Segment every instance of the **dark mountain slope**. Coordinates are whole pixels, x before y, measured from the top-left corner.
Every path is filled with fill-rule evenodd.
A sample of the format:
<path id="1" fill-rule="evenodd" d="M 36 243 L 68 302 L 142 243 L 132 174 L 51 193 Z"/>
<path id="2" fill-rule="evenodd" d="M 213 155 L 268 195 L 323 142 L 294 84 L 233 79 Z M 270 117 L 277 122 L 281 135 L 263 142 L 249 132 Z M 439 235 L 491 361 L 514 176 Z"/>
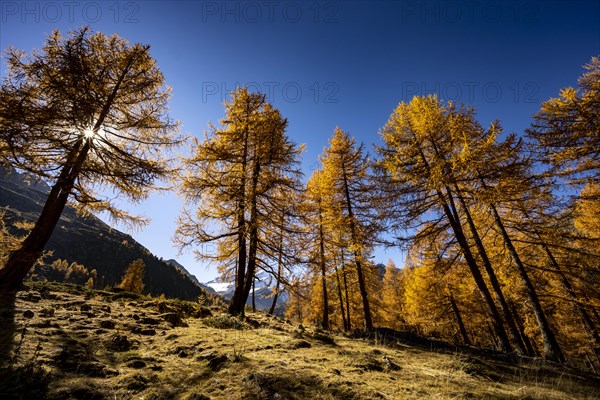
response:
<path id="1" fill-rule="evenodd" d="M 126 267 L 134 260 L 139 258 L 143 259 L 146 265 L 144 280 L 146 290 L 153 295 L 164 294 L 169 297 L 177 297 L 187 299 L 196 299 L 203 291 L 202 286 L 192 280 L 182 271 L 158 258 L 129 235 L 113 229 L 96 217 L 79 217 L 74 208 L 67 206 L 46 248 L 53 254 L 45 259 L 48 264 L 57 259 L 63 259 L 84 265 L 89 271 L 96 269 L 97 273 L 96 288 L 119 283 Z M 0 169 L 0 206 L 6 210 L 5 217 L 9 225 L 17 221 L 35 221 L 43 206 L 49 189 L 44 183 L 26 183 L 21 175 L 14 173 L 7 174 L 5 170 Z"/>

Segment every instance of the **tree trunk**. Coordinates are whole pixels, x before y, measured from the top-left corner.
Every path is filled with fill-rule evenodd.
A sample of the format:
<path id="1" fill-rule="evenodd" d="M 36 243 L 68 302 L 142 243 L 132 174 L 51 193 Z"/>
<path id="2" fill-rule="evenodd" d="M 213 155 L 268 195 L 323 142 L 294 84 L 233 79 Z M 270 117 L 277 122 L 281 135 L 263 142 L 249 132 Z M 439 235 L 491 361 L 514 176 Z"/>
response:
<path id="1" fill-rule="evenodd" d="M 448 199 L 446 199 L 440 188 L 436 189 L 436 193 L 445 214 L 449 222 L 461 249 L 466 262 L 475 281 L 486 307 L 488 313 L 492 319 L 493 326 L 500 343 L 502 351 L 507 352 L 511 350 L 511 345 L 503 325 L 501 317 L 476 262 L 462 228 L 457 210 L 450 190 L 446 187 Z M 420 156 L 428 171 L 431 173 L 429 163 L 422 149 L 423 148 L 419 148 Z M 437 147 L 433 143 L 437 156 L 443 159 L 439 154 Z"/>
<path id="2" fill-rule="evenodd" d="M 455 188 L 457 197 L 465 214 L 466 219 L 477 248 L 490 282 L 507 324 L 517 351 L 523 354 L 533 355 L 528 352 L 522 340 L 509 307 L 502 291 L 501 287 L 486 251 L 470 213 L 469 209 L 456 183 Z"/>
<path id="3" fill-rule="evenodd" d="M 443 194 L 438 189 L 437 193 L 442 206 L 457 240 L 461 248 L 463 255 L 483 299 L 488 312 L 492 319 L 492 323 L 497 336 L 500 342 L 500 346 L 503 351 L 507 352 L 511 351 L 511 345 L 503 325 L 502 320 L 483 277 L 473 256 L 461 226 L 457 219 L 455 218 L 458 214 L 454 205 L 451 194 L 448 191 L 448 200 L 453 209 L 451 210 Z"/>
<path id="4" fill-rule="evenodd" d="M 371 313 L 363 270 L 360 250 L 353 250 L 357 273 L 357 277 L 363 306 L 364 320 L 364 327 L 365 331 L 369 332 L 373 330 L 372 318 Z M 346 172 L 344 169 L 343 178 L 346 203 L 350 225 L 353 245 L 357 246 L 357 236 L 352 204 L 347 179 Z"/>
<path id="5" fill-rule="evenodd" d="M 236 277 L 234 293 L 231 299 L 228 309 L 228 314 L 236 316 L 242 314 L 244 309 L 244 303 L 241 302 L 245 278 L 247 256 L 246 251 L 245 225 L 244 206 L 242 201 L 238 208 L 238 253 Z"/>
<path id="6" fill-rule="evenodd" d="M 322 218 L 321 207 L 319 204 L 319 244 L 321 277 L 322 287 L 322 298 L 323 302 L 322 307 L 323 307 L 322 320 L 321 322 L 322 328 L 328 330 L 329 328 L 329 310 L 326 275 L 325 253 L 324 240 L 323 223 Z"/>
<path id="7" fill-rule="evenodd" d="M 244 145 L 242 157 L 240 191 L 237 207 L 238 252 L 234 292 L 228 308 L 228 313 L 235 316 L 243 314 L 246 300 L 242 301 L 247 259 L 246 236 L 246 180 L 249 132 L 247 125 L 244 130 Z M 249 111 L 246 109 L 247 116 L 249 116 Z"/>
<path id="8" fill-rule="evenodd" d="M 251 285 L 256 273 L 256 267 L 258 244 L 258 219 L 257 196 L 257 190 L 261 167 L 260 159 L 255 159 L 252 172 L 251 189 L 249 198 L 250 208 L 250 219 L 248 261 L 248 265 L 246 273 L 246 280 L 244 283 L 241 302 L 243 308 L 244 307 L 249 295 Z"/>
<path id="9" fill-rule="evenodd" d="M 500 232 L 506 246 L 516 267 L 526 291 L 529 300 L 532 306 L 541 335 L 544 351 L 544 357 L 557 362 L 565 362 L 566 360 L 563 354 L 552 330 L 550 327 L 534 287 L 520 258 L 506 230 L 494 204 L 490 203 L 489 206 L 493 213 L 495 222 Z"/>
<path id="10" fill-rule="evenodd" d="M 454 298 L 452 294 L 453 293 L 450 293 L 449 298 L 451 306 L 456 318 L 463 341 L 465 345 L 469 345 L 471 344 L 465 327 L 459 310 L 457 306 Z"/>
<path id="11" fill-rule="evenodd" d="M 340 305 L 340 307 L 342 322 L 343 329 L 346 333 L 348 330 L 344 308 L 344 304 L 342 292 L 341 283 L 339 275 L 339 271 L 336 264 L 334 259 L 334 266 L 335 270 L 336 280 L 338 290 L 338 294 Z"/>
<path id="12" fill-rule="evenodd" d="M 523 322 L 520 317 L 513 302 L 509 302 L 509 306 L 513 315 L 515 316 L 515 322 L 516 324 L 522 339 L 527 349 L 528 353 L 532 356 L 539 356 L 539 353 L 532 342 L 529 338 L 525 331 Z"/>
<path id="13" fill-rule="evenodd" d="M 45 246 L 56 226 L 66 205 L 69 196 L 83 164 L 91 147 L 91 139 L 80 138 L 71 151 L 65 164 L 56 182 L 50 192 L 40 215 L 32 230 L 19 248 L 10 255 L 4 268 L 0 269 L 0 291 L 18 291 L 25 277 L 41 255 Z"/>
<path id="14" fill-rule="evenodd" d="M 278 249 L 278 269 L 276 279 L 276 284 L 275 291 L 272 303 L 268 313 L 273 316 L 275 310 L 278 298 L 281 278 L 283 265 L 282 264 L 282 257 L 283 237 L 281 234 Z"/>
<path id="15" fill-rule="evenodd" d="M 345 256 L 343 248 L 341 248 L 341 257 L 342 262 L 341 264 L 344 289 L 345 299 L 346 311 L 347 327 L 348 332 L 352 329 L 351 324 L 349 298 L 348 290 L 347 277 L 345 266 Z"/>
<path id="16" fill-rule="evenodd" d="M 256 312 L 255 292 L 255 282 L 256 278 L 254 277 L 252 280 L 252 308 L 253 312 Z"/>
<path id="17" fill-rule="evenodd" d="M 538 230 L 534 226 L 534 232 L 536 236 L 541 243 L 545 253 L 551 265 L 559 277 L 561 284 L 573 302 L 582 322 L 585 331 L 588 333 L 592 340 L 593 346 L 593 351 L 599 362 L 600 360 L 600 336 L 592 319 L 584 306 L 580 303 L 576 294 L 569 280 L 563 271 L 547 243 L 543 239 Z M 528 220 L 532 221 L 524 207 L 523 206 L 522 210 Z"/>

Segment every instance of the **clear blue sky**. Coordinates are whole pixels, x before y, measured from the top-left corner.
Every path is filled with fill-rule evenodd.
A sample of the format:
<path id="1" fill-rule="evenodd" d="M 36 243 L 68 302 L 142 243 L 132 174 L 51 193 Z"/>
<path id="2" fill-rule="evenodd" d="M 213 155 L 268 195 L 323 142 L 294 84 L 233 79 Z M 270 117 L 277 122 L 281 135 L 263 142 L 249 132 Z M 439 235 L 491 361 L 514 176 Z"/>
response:
<path id="1" fill-rule="evenodd" d="M 108 34 L 116 33 L 132 42 L 147 43 L 174 92 L 170 105 L 174 117 L 182 121 L 184 133 L 201 136 L 209 121 L 217 123 L 223 115 L 222 100 L 238 83 L 264 91 L 289 121 L 288 133 L 296 142 L 308 145 L 303 164 L 308 176 L 337 124 L 371 148 L 379 141 L 378 132 L 398 102 L 409 100 L 414 95 L 437 93 L 442 98 L 477 106 L 479 120 L 484 124 L 499 118 L 507 131 L 524 132 L 541 101 L 557 95 L 560 88 L 575 84 L 584 64 L 600 53 L 600 5 L 598 1 L 368 1 L 331 2 L 327 1 L 122 1 L 28 2 L 3 0 L 0 4 L 0 46 L 4 51 L 9 45 L 28 51 L 42 46 L 47 34 L 56 28 L 63 32 L 86 25 Z M 203 282 L 216 276 L 215 268 L 205 269 L 189 253 L 178 255 L 170 240 L 181 203 L 175 195 L 154 195 L 141 205 L 129 206 L 133 211 L 151 217 L 152 223 L 140 232 L 132 232 L 134 237 L 158 256 L 177 259 Z M 376 251 L 376 261 L 385 262 L 389 256 L 401 265 L 403 256 L 397 250 Z M 6 69 L 4 62 L 0 73 L 4 76 Z"/>

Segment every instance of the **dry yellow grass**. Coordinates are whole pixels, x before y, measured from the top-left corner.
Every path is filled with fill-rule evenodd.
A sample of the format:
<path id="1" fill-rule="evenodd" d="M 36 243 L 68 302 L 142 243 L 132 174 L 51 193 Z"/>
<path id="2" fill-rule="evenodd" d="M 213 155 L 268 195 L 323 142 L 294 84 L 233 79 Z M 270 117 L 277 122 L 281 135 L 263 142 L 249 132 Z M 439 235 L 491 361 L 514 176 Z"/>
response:
<path id="1" fill-rule="evenodd" d="M 382 346 L 368 340 L 353 339 L 331 333 L 318 338 L 310 328 L 303 332 L 295 326 L 260 313 L 249 313 L 250 323 L 246 323 L 243 329 L 222 329 L 230 320 L 213 309 L 214 316 L 205 318 L 183 317 L 187 326 L 172 327 L 165 319 L 163 307 L 160 311 L 156 300 L 141 298 L 112 299 L 114 295 L 106 292 L 85 292 L 71 287 L 52 285 L 50 293 L 39 293 L 45 286 L 38 284 L 19 294 L 16 312 L 16 337 L 14 343 L 18 356 L 0 376 L 0 394 L 22 395 L 27 398 L 82 399 L 306 399 L 314 400 L 345 399 L 418 399 L 425 398 L 448 399 L 600 399 L 600 377 L 533 360 L 512 364 L 489 357 L 431 351 L 400 344 Z M 34 312 L 32 318 L 24 317 L 26 311 Z M 328 336 L 334 340 L 334 344 L 326 343 Z"/>

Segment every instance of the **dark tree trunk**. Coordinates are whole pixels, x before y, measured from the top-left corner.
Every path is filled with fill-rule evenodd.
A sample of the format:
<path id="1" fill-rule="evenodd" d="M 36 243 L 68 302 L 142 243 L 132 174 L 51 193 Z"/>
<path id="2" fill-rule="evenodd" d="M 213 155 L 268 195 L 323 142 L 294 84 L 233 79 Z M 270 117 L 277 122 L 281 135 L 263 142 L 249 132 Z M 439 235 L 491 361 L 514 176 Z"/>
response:
<path id="1" fill-rule="evenodd" d="M 258 219 L 257 196 L 257 190 L 261 167 L 260 160 L 256 159 L 252 171 L 251 192 L 249 201 L 250 203 L 250 219 L 248 261 L 248 265 L 246 273 L 246 279 L 244 283 L 241 301 L 243 316 L 243 310 L 248 298 L 253 280 L 256 273 L 258 242 Z"/>
<path id="2" fill-rule="evenodd" d="M 437 193 L 445 213 L 449 221 L 456 238 L 461 248 L 463 255 L 483 299 L 487 310 L 492 319 L 492 323 L 497 336 L 500 342 L 500 346 L 503 351 L 507 352 L 511 351 L 511 345 L 503 325 L 502 320 L 483 277 L 473 256 L 461 226 L 456 217 L 458 216 L 450 192 L 448 192 L 448 198 L 453 210 L 451 210 L 444 195 L 439 190 Z"/>
<path id="3" fill-rule="evenodd" d="M 252 308 L 253 312 L 256 312 L 255 292 L 255 282 L 256 278 L 254 277 L 252 280 Z"/>
<path id="4" fill-rule="evenodd" d="M 465 345 L 469 345 L 471 344 L 464 324 L 459 310 L 452 293 L 450 293 L 449 298 L 452 309 L 456 318 L 463 341 Z"/>
<path id="5" fill-rule="evenodd" d="M 246 223 L 246 175 L 248 159 L 248 147 L 249 131 L 247 126 L 244 132 L 244 144 L 241 169 L 240 196 L 237 206 L 238 251 L 235 282 L 234 292 L 228 308 L 228 314 L 235 316 L 242 315 L 244 311 L 245 300 L 242 300 L 246 271 L 247 256 L 246 239 L 247 230 Z M 249 117 L 248 109 L 247 113 Z"/>
<path id="6" fill-rule="evenodd" d="M 515 321 L 520 334 L 529 354 L 533 356 L 539 356 L 539 351 L 535 347 L 525 331 L 523 322 L 520 317 L 513 302 L 509 302 L 509 306 L 513 315 L 515 316 Z"/>
<path id="7" fill-rule="evenodd" d="M 523 354 L 534 355 L 527 351 L 526 347 L 522 340 L 515 323 L 513 315 L 511 312 L 501 288 L 500 284 L 497 278 L 486 251 L 470 213 L 469 209 L 457 185 L 455 184 L 456 195 L 460 203 L 465 214 L 466 219 L 480 256 L 485 270 L 490 282 L 495 295 L 498 301 L 505 320 L 507 324 L 517 351 Z"/>
<path id="8" fill-rule="evenodd" d="M 278 250 L 278 269 L 276 279 L 276 285 L 272 303 L 268 313 L 273 316 L 275 310 L 279 294 L 279 289 L 281 281 L 282 270 L 283 266 L 282 262 L 283 242 L 282 244 L 283 238 L 280 234 L 280 238 Z"/>
<path id="9" fill-rule="evenodd" d="M 534 232 L 542 244 L 545 253 L 552 267 L 556 272 L 563 287 L 574 304 L 575 308 L 579 315 L 585 331 L 587 332 L 592 340 L 593 346 L 593 351 L 598 361 L 600 362 L 600 336 L 596 327 L 591 317 L 583 305 L 579 301 L 579 299 L 575 291 L 547 243 L 542 238 L 542 236 L 534 226 Z M 523 209 L 525 216 L 530 220 L 526 210 Z"/>
<path id="10" fill-rule="evenodd" d="M 244 207 L 242 203 L 239 207 L 238 212 L 238 254 L 235 287 L 234 292 L 228 308 L 228 313 L 235 316 L 242 314 L 244 309 L 244 303 L 241 301 L 244 287 L 247 256 L 246 251 L 245 226 Z"/>
<path id="11" fill-rule="evenodd" d="M 461 249 L 466 262 L 479 290 L 489 315 L 490 315 L 494 329 L 499 340 L 502 351 L 508 352 L 512 349 L 500 315 L 474 257 L 462 228 L 457 210 L 450 190 L 446 188 L 448 198 L 447 200 L 440 188 L 437 188 L 436 193 L 445 214 L 449 222 L 456 239 Z M 428 171 L 430 171 L 429 163 L 422 149 L 419 148 L 420 156 Z M 437 154 L 440 158 L 438 150 L 434 143 L 432 143 Z"/>
<path id="12" fill-rule="evenodd" d="M 339 271 L 336 264 L 334 264 L 338 294 L 340 304 L 340 308 L 342 321 L 343 330 L 348 332 L 348 328 L 346 320 L 344 305 L 344 301 L 343 299 L 341 283 L 339 275 Z"/>
<path id="13" fill-rule="evenodd" d="M 369 332 L 373 330 L 372 318 L 371 313 L 363 270 L 360 250 L 353 250 L 357 273 L 357 277 L 363 306 L 364 320 L 364 327 L 365 331 Z M 355 225 L 353 209 L 347 180 L 346 171 L 344 170 L 343 180 L 344 182 L 344 188 L 349 221 L 353 244 L 358 245 L 357 240 L 356 225 Z"/>
<path id="14" fill-rule="evenodd" d="M 18 291 L 25 277 L 41 255 L 45 246 L 56 226 L 66 205 L 69 196 L 91 146 L 91 139 L 80 138 L 70 153 L 68 159 L 57 180 L 50 192 L 40 215 L 34 227 L 22 244 L 20 248 L 13 252 L 9 257 L 4 268 L 0 269 L 0 291 Z"/>
<path id="15" fill-rule="evenodd" d="M 319 253 L 320 261 L 319 261 L 321 272 L 322 294 L 322 308 L 323 306 L 322 319 L 321 324 L 323 329 L 329 329 L 329 309 L 327 288 L 326 273 L 326 266 L 324 241 L 323 222 L 322 217 L 321 206 L 319 203 Z"/>
<path id="16" fill-rule="evenodd" d="M 555 337 L 554 333 L 550 327 L 534 287 L 520 258 L 507 232 L 494 204 L 489 203 L 489 206 L 493 213 L 495 222 L 502 236 L 504 243 L 507 248 L 516 267 L 534 312 L 539 329 L 541 334 L 545 358 L 558 362 L 565 362 L 566 360 Z"/>
<path id="17" fill-rule="evenodd" d="M 341 264 L 342 270 L 342 274 L 344 289 L 345 298 L 346 312 L 347 327 L 347 331 L 350 331 L 352 328 L 351 324 L 349 298 L 348 290 L 347 277 L 345 266 L 345 256 L 343 248 L 341 250 L 342 263 Z"/>

